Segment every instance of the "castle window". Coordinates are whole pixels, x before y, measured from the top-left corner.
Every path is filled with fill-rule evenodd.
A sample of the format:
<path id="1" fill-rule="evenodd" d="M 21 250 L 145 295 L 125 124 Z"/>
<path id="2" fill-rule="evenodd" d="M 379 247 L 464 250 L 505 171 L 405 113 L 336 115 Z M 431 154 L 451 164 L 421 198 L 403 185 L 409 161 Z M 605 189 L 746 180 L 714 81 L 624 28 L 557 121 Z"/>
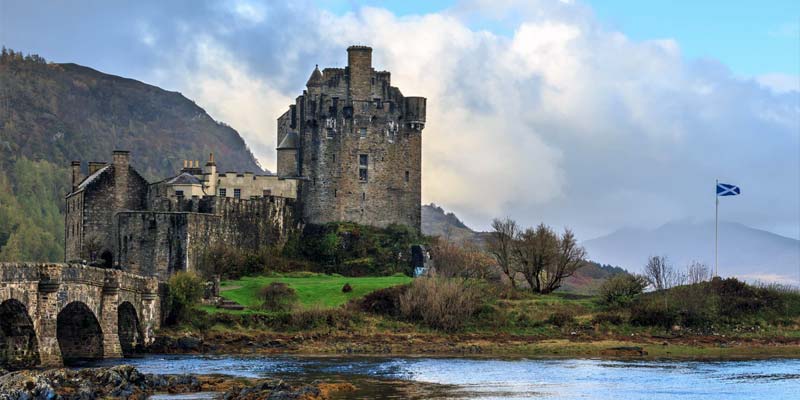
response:
<path id="1" fill-rule="evenodd" d="M 360 138 L 366 138 L 367 134 L 367 129 L 365 128 L 359 128 L 359 134 Z"/>
<path id="2" fill-rule="evenodd" d="M 235 189 L 234 190 L 234 198 L 239 199 L 241 198 L 241 189 L 237 189 L 239 188 Z"/>
<path id="3" fill-rule="evenodd" d="M 405 182 L 408 183 L 410 179 L 410 175 L 409 171 L 405 171 Z"/>
<path id="4" fill-rule="evenodd" d="M 176 196 L 179 197 L 183 197 L 184 195 L 184 191 L 182 190 L 176 190 L 175 193 Z"/>
<path id="5" fill-rule="evenodd" d="M 366 193 L 364 192 L 362 192 L 362 201 L 365 201 L 366 199 Z"/>
<path id="6" fill-rule="evenodd" d="M 326 135 L 328 139 L 333 139 L 335 136 L 335 132 L 333 128 L 328 128 L 327 131 L 327 135 Z"/>
<path id="7" fill-rule="evenodd" d="M 334 189 L 334 197 L 336 198 L 338 193 L 337 189 Z"/>
<path id="8" fill-rule="evenodd" d="M 332 160 L 335 164 L 336 160 L 336 156 L 334 153 L 332 156 Z"/>
<path id="9" fill-rule="evenodd" d="M 382 105 L 383 104 L 380 98 L 375 98 L 374 100 L 376 108 L 378 109 L 382 109 L 383 108 Z"/>
<path id="10" fill-rule="evenodd" d="M 264 197 L 268 197 L 272 195 L 271 190 L 272 189 L 267 189 L 263 190 L 263 195 Z"/>
<path id="11" fill-rule="evenodd" d="M 371 84 L 374 85 L 375 83 L 375 79 L 373 76 L 371 79 Z"/>
<path id="12" fill-rule="evenodd" d="M 227 193 L 226 189 L 224 188 L 220 188 L 219 191 L 219 196 L 222 197 L 226 197 Z"/>
<path id="13" fill-rule="evenodd" d="M 366 154 L 360 154 L 359 157 L 359 181 L 363 182 L 367 182 L 368 178 L 368 155 Z"/>

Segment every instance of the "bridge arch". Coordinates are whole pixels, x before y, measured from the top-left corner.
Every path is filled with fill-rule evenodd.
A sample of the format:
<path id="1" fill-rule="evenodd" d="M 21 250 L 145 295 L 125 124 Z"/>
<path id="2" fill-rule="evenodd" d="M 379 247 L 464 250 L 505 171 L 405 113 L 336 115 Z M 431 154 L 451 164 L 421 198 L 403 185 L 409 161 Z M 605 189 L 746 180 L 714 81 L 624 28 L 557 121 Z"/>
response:
<path id="1" fill-rule="evenodd" d="M 124 356 L 129 356 L 141 352 L 144 345 L 144 336 L 142 327 L 140 321 L 139 315 L 133 304 L 127 301 L 123 301 L 117 308 L 117 327 L 121 349 Z"/>
<path id="2" fill-rule="evenodd" d="M 30 368 L 40 363 L 40 358 L 37 338 L 33 322 L 24 304 L 15 299 L 8 299 L 0 303 L 0 364 L 12 370 Z"/>
<path id="3" fill-rule="evenodd" d="M 65 366 L 80 360 L 103 358 L 104 354 L 102 329 L 96 315 L 85 303 L 78 301 L 72 301 L 58 313 L 56 335 Z"/>

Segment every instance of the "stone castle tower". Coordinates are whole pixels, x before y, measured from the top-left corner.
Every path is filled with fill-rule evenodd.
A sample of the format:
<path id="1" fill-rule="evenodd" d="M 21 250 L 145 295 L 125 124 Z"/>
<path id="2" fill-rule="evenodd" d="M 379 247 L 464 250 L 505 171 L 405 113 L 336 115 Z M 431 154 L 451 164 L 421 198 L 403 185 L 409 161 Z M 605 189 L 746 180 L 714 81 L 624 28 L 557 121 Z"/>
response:
<path id="1" fill-rule="evenodd" d="M 346 68 L 315 68 L 307 83 L 307 88 L 278 120 L 277 174 L 284 179 L 297 179 L 299 183 L 297 196 L 304 220 L 309 223 L 322 223 L 334 221 L 348 221 L 383 227 L 394 223 L 407 225 L 419 230 L 421 221 L 421 144 L 426 112 L 426 99 L 422 97 L 404 97 L 398 88 L 391 86 L 390 73 L 372 69 L 372 48 L 364 46 L 352 46 L 347 49 L 349 62 Z"/>

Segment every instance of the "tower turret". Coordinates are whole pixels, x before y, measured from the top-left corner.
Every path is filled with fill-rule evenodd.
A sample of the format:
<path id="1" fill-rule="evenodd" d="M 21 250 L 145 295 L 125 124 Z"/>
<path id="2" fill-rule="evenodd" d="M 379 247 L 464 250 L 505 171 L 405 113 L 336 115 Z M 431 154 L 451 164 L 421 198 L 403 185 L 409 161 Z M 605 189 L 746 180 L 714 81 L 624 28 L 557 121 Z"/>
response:
<path id="1" fill-rule="evenodd" d="M 372 89 L 372 48 L 367 46 L 362 46 L 354 45 L 347 48 L 348 56 L 348 67 L 350 87 L 350 95 L 352 101 L 370 101 Z"/>

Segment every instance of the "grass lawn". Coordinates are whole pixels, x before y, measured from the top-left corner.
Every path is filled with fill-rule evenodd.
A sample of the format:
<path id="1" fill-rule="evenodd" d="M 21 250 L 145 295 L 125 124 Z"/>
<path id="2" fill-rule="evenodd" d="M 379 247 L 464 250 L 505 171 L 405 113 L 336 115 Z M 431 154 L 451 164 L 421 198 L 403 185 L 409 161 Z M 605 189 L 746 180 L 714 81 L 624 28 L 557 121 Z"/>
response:
<path id="1" fill-rule="evenodd" d="M 403 275 L 380 277 L 346 277 L 335 275 L 309 274 L 309 276 L 284 276 L 280 275 L 270 276 L 244 277 L 238 280 L 223 281 L 221 288 L 221 296 L 226 299 L 234 301 L 248 308 L 256 309 L 259 305 L 258 293 L 261 288 L 273 282 L 284 282 L 297 291 L 299 302 L 305 307 L 319 306 L 325 308 L 334 308 L 346 303 L 351 299 L 361 297 L 375 290 L 411 282 L 412 278 Z M 350 284 L 353 290 L 348 293 L 343 293 L 342 288 L 346 283 Z"/>

